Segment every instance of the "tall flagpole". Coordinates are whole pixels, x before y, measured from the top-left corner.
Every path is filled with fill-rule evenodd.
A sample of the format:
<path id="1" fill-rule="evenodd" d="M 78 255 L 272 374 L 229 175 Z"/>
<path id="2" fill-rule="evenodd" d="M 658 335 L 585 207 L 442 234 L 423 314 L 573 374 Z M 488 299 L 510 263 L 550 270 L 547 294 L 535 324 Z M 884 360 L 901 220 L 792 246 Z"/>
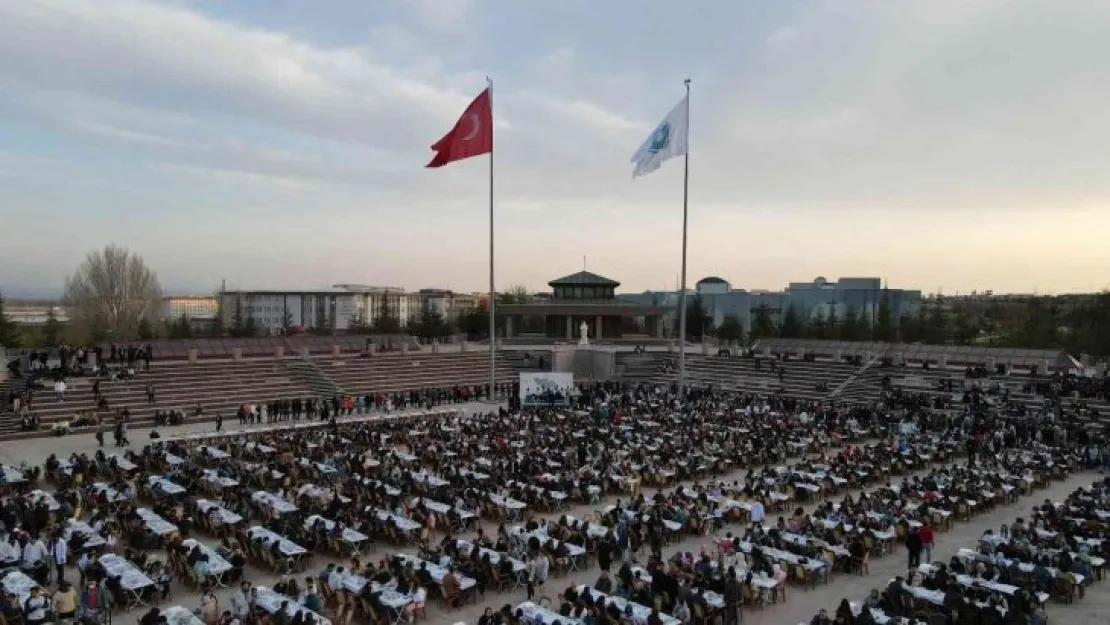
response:
<path id="1" fill-rule="evenodd" d="M 686 90 L 686 126 L 685 130 L 687 139 L 684 164 L 683 205 L 682 234 L 682 249 L 679 308 L 679 338 L 680 342 L 678 384 L 679 396 L 684 397 L 685 391 L 686 329 L 687 316 L 686 293 L 687 267 L 687 240 L 688 206 L 689 158 L 689 101 L 691 80 L 687 78 L 684 82 Z"/>
<path id="2" fill-rule="evenodd" d="M 490 130 L 491 138 L 491 147 L 489 155 L 489 304 L 489 335 L 490 339 L 489 386 L 488 400 L 495 400 L 496 390 L 495 382 L 496 378 L 496 314 L 495 291 L 494 262 L 494 154 L 492 141 L 494 130 L 492 126 L 493 112 L 492 78 L 487 77 L 491 115 L 491 126 Z"/>

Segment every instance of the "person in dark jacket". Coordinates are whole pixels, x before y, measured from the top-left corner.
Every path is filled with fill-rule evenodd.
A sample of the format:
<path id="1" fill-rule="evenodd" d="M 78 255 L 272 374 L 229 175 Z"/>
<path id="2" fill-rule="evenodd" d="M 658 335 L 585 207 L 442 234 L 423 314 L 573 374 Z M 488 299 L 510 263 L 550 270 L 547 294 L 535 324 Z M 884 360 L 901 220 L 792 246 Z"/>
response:
<path id="1" fill-rule="evenodd" d="M 916 569 L 921 563 L 921 555 L 923 544 L 920 534 L 916 528 L 912 528 L 906 537 L 905 544 L 908 554 L 908 565 L 910 569 Z"/>

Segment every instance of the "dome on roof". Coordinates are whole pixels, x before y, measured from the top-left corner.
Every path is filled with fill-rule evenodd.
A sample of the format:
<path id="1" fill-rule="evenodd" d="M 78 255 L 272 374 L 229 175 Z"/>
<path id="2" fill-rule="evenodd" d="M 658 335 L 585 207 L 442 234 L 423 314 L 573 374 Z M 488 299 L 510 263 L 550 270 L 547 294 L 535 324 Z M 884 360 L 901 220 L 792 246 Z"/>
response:
<path id="1" fill-rule="evenodd" d="M 697 282 L 697 285 L 706 284 L 728 284 L 727 281 L 719 277 L 714 276 L 710 276 L 702 279 Z"/>

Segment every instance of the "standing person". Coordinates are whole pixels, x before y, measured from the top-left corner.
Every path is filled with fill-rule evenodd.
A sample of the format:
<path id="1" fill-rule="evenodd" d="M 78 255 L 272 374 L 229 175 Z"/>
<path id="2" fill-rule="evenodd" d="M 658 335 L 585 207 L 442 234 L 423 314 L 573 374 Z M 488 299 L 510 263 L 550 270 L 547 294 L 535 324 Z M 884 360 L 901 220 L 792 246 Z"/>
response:
<path id="1" fill-rule="evenodd" d="M 30 595 L 24 603 L 23 609 L 24 613 L 24 621 L 26 625 L 41 625 L 46 621 L 47 611 L 49 607 L 49 601 L 42 595 L 43 589 L 39 586 L 35 586 L 31 588 Z"/>
<path id="2" fill-rule="evenodd" d="M 223 420 L 222 415 L 218 414 L 216 416 L 216 431 L 217 433 L 221 431 L 222 429 Z"/>
<path id="3" fill-rule="evenodd" d="M 240 590 L 233 594 L 231 598 L 231 611 L 234 617 L 238 618 L 241 623 L 247 623 L 253 610 L 254 597 L 251 592 L 251 583 L 247 581 L 243 581 L 240 585 Z"/>
<path id="4" fill-rule="evenodd" d="M 76 611 L 78 599 L 76 591 L 68 581 L 61 580 L 58 588 L 52 597 L 52 605 L 57 621 L 73 620 L 76 615 Z"/>
<path id="5" fill-rule="evenodd" d="M 104 447 L 104 424 L 99 422 L 99 416 L 98 418 L 98 422 L 95 434 L 95 437 L 98 443 L 98 447 Z"/>
<path id="6" fill-rule="evenodd" d="M 527 598 L 530 602 L 535 594 L 536 563 L 534 559 L 528 556 L 525 565 L 525 577 Z"/>
<path id="7" fill-rule="evenodd" d="M 56 569 L 56 583 L 60 584 L 64 583 L 65 567 L 68 561 L 68 546 L 60 532 L 53 537 L 50 549 L 52 559 Z"/>
<path id="8" fill-rule="evenodd" d="M 910 532 L 905 539 L 905 544 L 908 554 L 908 565 L 911 570 L 915 569 L 921 564 L 921 552 L 923 544 L 921 536 L 916 528 L 911 528 Z"/>
<path id="9" fill-rule="evenodd" d="M 543 592 L 550 568 L 550 562 L 546 554 L 541 551 L 536 558 L 535 583 L 541 593 Z"/>
<path id="10" fill-rule="evenodd" d="M 927 519 L 925 520 L 918 532 L 920 537 L 924 554 L 924 563 L 932 563 L 931 557 L 935 541 L 935 535 Z"/>

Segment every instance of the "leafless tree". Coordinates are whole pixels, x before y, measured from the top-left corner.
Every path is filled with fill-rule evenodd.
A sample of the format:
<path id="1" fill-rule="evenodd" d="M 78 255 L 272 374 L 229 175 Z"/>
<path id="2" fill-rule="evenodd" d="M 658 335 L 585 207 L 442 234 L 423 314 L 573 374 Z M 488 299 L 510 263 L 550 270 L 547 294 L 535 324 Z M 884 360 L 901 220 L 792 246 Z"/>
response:
<path id="1" fill-rule="evenodd" d="M 65 299 L 71 318 L 82 325 L 94 337 L 109 337 L 119 339 L 135 338 L 141 320 L 145 318 L 149 321 L 157 316 L 162 290 L 156 273 L 147 267 L 141 257 L 120 246 L 110 244 L 102 250 L 91 251 L 76 272 L 65 280 Z"/>

